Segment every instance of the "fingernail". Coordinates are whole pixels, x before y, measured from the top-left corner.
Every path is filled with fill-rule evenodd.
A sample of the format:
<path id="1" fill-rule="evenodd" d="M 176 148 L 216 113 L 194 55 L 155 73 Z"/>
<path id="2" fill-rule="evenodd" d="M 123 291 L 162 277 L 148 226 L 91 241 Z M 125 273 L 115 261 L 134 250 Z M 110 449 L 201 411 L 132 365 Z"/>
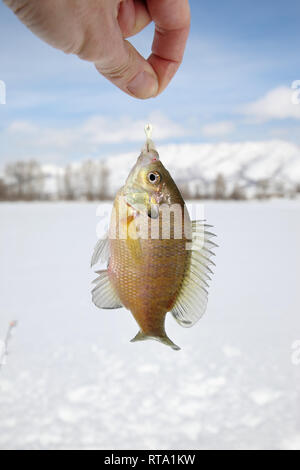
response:
<path id="1" fill-rule="evenodd" d="M 128 84 L 127 88 L 129 92 L 138 98 L 144 99 L 152 97 L 156 95 L 158 91 L 158 82 L 156 78 L 151 74 L 145 71 L 143 71 L 134 77 L 132 81 Z"/>

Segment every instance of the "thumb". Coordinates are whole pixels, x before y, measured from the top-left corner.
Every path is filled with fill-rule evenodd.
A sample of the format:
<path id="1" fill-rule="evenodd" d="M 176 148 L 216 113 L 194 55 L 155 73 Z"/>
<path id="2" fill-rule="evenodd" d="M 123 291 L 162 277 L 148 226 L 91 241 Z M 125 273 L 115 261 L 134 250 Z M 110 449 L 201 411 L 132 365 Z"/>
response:
<path id="1" fill-rule="evenodd" d="M 122 90 L 130 95 L 141 99 L 145 99 L 153 97 L 157 95 L 159 87 L 158 78 L 153 68 L 138 52 L 132 45 L 121 36 L 121 31 L 114 31 L 115 37 L 108 46 L 108 50 L 103 53 L 101 58 L 94 63 L 99 72 Z"/>

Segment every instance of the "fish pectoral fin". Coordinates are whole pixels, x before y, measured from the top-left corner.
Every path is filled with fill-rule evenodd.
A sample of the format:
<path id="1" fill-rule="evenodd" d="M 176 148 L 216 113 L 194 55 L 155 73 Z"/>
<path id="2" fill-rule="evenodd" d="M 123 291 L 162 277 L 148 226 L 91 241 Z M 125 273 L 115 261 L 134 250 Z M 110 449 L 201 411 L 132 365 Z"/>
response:
<path id="1" fill-rule="evenodd" d="M 98 241 L 95 247 L 92 258 L 91 263 L 91 267 L 93 267 L 96 263 L 100 262 L 101 263 L 105 263 L 109 261 L 110 254 L 108 233 L 100 239 Z"/>
<path id="2" fill-rule="evenodd" d="M 166 335 L 164 336 L 153 336 L 144 334 L 141 330 L 137 333 L 137 335 L 129 342 L 135 342 L 149 340 L 154 340 L 158 341 L 167 346 L 171 347 L 172 349 L 177 351 L 182 349 L 173 342 Z"/>
<path id="3" fill-rule="evenodd" d="M 192 221 L 192 238 L 191 255 L 180 290 L 175 303 L 171 311 L 172 314 L 178 323 L 183 327 L 192 327 L 204 314 L 206 310 L 208 297 L 208 287 L 207 280 L 211 280 L 209 276 L 212 272 L 208 265 L 215 264 L 209 259 L 215 254 L 210 250 L 218 246 L 209 239 L 215 235 L 206 230 L 208 226 L 201 221 Z"/>
<path id="4" fill-rule="evenodd" d="M 93 302 L 98 308 L 105 309 L 113 309 L 120 308 L 123 306 L 115 290 L 110 281 L 107 270 L 101 270 L 96 273 L 100 276 L 92 282 L 96 285 L 92 291 L 92 298 Z"/>

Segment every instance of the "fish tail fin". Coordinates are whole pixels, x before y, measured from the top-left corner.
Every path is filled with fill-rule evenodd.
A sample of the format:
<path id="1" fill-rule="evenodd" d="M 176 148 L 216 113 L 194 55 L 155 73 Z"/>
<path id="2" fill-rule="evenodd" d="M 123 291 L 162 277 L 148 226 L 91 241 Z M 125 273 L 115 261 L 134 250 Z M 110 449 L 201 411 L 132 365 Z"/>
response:
<path id="1" fill-rule="evenodd" d="M 146 335 L 141 329 L 133 339 L 131 339 L 131 342 L 135 342 L 149 340 L 155 340 L 160 342 L 165 345 L 170 347 L 174 350 L 180 350 L 180 347 L 170 340 L 167 335 L 161 336 L 156 336 Z"/>
<path id="2" fill-rule="evenodd" d="M 147 339 L 148 337 L 140 330 L 136 335 L 135 337 L 130 340 L 130 342 L 135 343 L 133 342 L 143 341 Z"/>

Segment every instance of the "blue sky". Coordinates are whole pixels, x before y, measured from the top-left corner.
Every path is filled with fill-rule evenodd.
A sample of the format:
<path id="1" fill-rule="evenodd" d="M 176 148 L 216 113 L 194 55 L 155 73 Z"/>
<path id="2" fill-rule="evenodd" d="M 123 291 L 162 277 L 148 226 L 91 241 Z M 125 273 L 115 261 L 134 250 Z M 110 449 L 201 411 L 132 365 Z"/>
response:
<path id="1" fill-rule="evenodd" d="M 300 2 L 295 0 L 289 2 L 264 0 L 248 2 L 233 0 L 225 2 L 191 0 L 192 26 L 185 58 L 180 70 L 170 86 L 160 97 L 146 101 L 138 101 L 124 94 L 99 75 L 92 65 L 71 56 L 67 56 L 45 44 L 24 27 L 4 5 L 0 2 L 0 79 L 7 84 L 7 104 L 0 106 L 0 164 L 14 159 L 35 157 L 47 161 L 68 161 L 92 157 L 99 157 L 139 148 L 143 139 L 143 132 L 138 136 L 139 127 L 150 118 L 160 129 L 157 139 L 167 143 L 236 141 L 282 139 L 300 143 L 300 105 L 291 104 L 291 83 L 300 79 L 299 61 L 300 39 Z M 150 51 L 154 27 L 150 26 L 133 40 L 134 45 L 146 56 Z M 120 131 L 118 139 L 114 137 L 114 130 Z M 97 126 L 103 126 L 102 132 L 97 133 Z"/>

